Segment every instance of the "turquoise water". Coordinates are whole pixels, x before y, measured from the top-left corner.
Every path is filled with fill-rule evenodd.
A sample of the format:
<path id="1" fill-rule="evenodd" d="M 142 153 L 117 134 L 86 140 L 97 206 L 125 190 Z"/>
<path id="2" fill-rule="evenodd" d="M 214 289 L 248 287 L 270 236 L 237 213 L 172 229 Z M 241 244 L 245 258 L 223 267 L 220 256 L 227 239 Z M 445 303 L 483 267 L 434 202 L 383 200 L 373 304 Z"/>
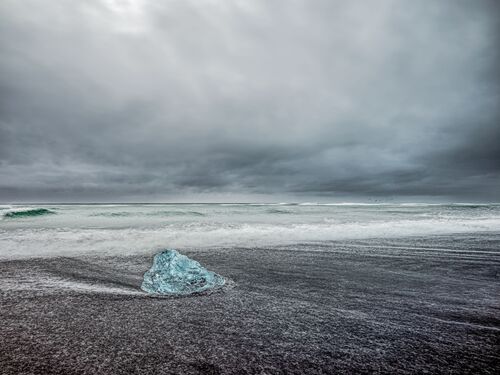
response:
<path id="1" fill-rule="evenodd" d="M 17 218 L 30 217 L 46 215 L 51 214 L 55 214 L 55 212 L 51 210 L 43 208 L 29 208 L 25 209 L 21 209 L 17 210 L 15 209 L 11 210 L 7 210 L 3 215 L 4 218 L 10 218 L 14 219 Z"/>

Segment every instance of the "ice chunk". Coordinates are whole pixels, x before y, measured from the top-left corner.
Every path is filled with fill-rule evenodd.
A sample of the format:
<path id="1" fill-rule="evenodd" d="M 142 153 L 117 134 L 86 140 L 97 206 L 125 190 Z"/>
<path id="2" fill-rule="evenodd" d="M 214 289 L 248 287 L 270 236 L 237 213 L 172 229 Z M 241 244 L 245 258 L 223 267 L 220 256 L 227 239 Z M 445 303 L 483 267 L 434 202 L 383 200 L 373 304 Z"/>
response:
<path id="1" fill-rule="evenodd" d="M 225 279 L 221 276 L 213 272 L 207 270 L 197 262 L 183 255 L 172 249 L 169 249 L 155 255 L 151 269 L 144 274 L 144 279 L 141 289 L 151 294 L 168 295 L 186 295 L 220 287 L 225 284 Z"/>

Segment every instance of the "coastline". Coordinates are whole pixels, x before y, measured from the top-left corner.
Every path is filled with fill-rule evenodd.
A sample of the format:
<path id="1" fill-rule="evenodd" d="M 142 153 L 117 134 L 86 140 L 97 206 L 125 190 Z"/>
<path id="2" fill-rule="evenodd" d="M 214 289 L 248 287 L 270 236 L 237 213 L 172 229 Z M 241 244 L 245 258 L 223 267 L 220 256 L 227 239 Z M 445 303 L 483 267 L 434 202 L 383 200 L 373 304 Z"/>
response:
<path id="1" fill-rule="evenodd" d="M 151 265 L 151 256 L 34 258 L 0 262 L 0 336 L 3 342 L 0 357 L 0 373 L 94 374 L 255 373 L 411 373 L 428 371 L 434 373 L 495 373 L 499 371 L 500 296 L 500 233 L 330 242 L 269 248 L 187 250 L 183 252 L 210 269 L 233 280 L 233 287 L 205 295 L 180 298 L 152 298 L 139 290 L 143 272 Z"/>

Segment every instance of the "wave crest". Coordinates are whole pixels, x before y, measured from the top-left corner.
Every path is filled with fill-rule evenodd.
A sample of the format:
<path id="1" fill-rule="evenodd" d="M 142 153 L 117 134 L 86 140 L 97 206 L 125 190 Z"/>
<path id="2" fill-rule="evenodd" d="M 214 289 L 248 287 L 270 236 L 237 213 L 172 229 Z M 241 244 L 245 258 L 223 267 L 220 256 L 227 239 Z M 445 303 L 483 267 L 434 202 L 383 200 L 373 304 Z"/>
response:
<path id="1" fill-rule="evenodd" d="M 51 214 L 55 214 L 56 212 L 55 211 L 44 208 L 24 208 L 26 209 L 21 209 L 11 210 L 7 212 L 2 215 L 6 218 L 17 218 L 30 217 L 41 216 Z"/>

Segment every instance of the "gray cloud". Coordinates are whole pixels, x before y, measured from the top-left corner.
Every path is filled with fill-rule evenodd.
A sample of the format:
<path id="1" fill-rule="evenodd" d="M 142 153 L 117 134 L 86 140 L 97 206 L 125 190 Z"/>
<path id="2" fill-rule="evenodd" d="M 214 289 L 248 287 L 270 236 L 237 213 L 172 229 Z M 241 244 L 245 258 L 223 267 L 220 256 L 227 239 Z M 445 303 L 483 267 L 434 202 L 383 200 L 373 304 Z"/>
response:
<path id="1" fill-rule="evenodd" d="M 323 199 L 433 197 L 437 199 L 499 200 L 500 196 L 500 132 L 498 56 L 499 7 L 492 1 L 348 1 L 184 1 L 112 0 L 69 2 L 64 1 L 6 0 L 0 6 L 0 200 L 162 200 L 233 196 L 284 197 L 317 197 Z"/>

